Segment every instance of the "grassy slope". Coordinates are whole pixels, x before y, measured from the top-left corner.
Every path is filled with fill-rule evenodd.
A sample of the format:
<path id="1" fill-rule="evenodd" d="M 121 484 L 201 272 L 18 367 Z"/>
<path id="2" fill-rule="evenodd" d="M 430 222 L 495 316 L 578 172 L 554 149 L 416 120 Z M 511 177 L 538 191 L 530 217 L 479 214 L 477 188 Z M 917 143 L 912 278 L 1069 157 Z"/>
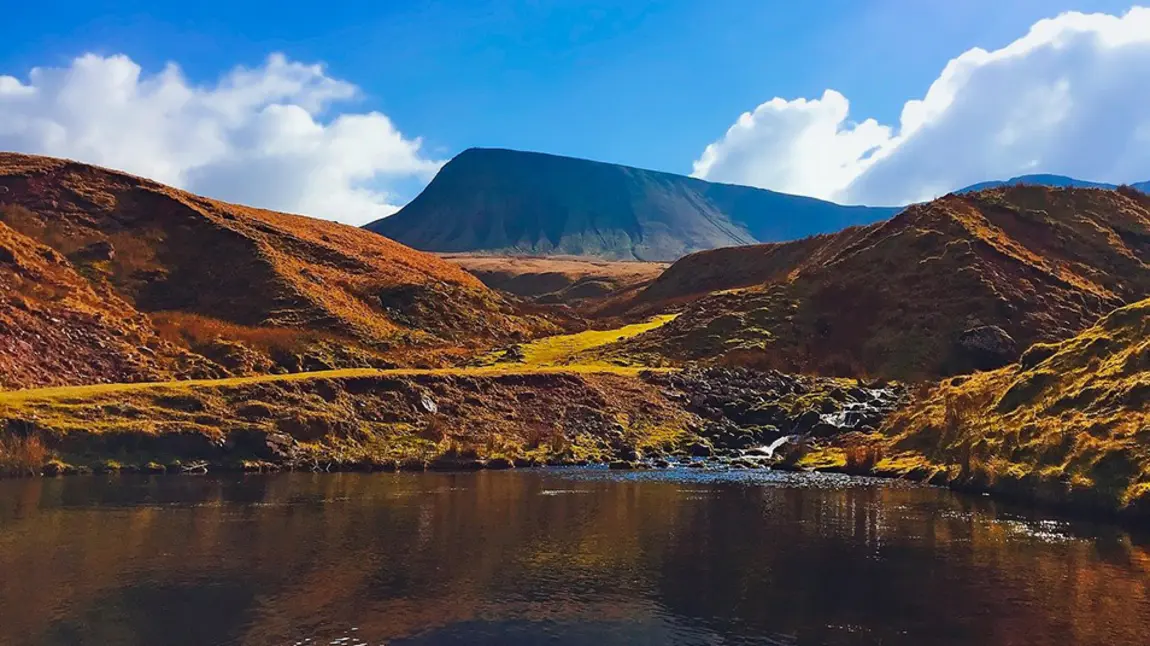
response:
<path id="1" fill-rule="evenodd" d="M 0 389 L 34 385 L 48 386 L 80 380 L 89 382 L 172 379 L 176 368 L 196 373 L 196 357 L 158 338 L 147 317 L 140 314 L 111 290 L 90 283 L 60 254 L 0 222 Z"/>
<path id="2" fill-rule="evenodd" d="M 337 223 L 219 202 L 118 172 L 52 158 L 0 153 L 0 185 L 5 188 L 0 220 L 15 231 L 53 249 L 76 277 L 76 286 L 112 296 L 127 307 L 152 316 L 155 329 L 168 340 L 207 356 L 235 374 L 266 372 L 275 367 L 292 371 L 343 366 L 441 364 L 437 354 L 460 354 L 460 348 L 555 331 L 554 326 L 536 316 L 524 315 L 465 271 L 430 254 L 421 253 L 377 235 Z"/>
<path id="3" fill-rule="evenodd" d="M 476 276 L 489 287 L 543 303 L 560 303 L 579 305 L 638 290 L 652 281 L 667 267 L 667 263 L 610 261 L 571 257 L 490 256 L 458 254 L 441 254 L 442 258 L 459 266 Z"/>
<path id="4" fill-rule="evenodd" d="M 405 460 L 427 461 L 448 454 L 540 460 L 608 459 L 615 441 L 637 446 L 670 446 L 686 438 L 689 415 L 663 400 L 657 389 L 635 378 L 641 369 L 577 361 L 578 355 L 601 344 L 654 329 L 669 319 L 664 317 L 618 330 L 550 337 L 524 345 L 524 361 L 453 369 L 338 370 L 294 374 L 152 383 L 105 384 L 0 392 L 0 415 L 9 430 L 0 436 L 0 471 L 38 470 L 45 460 L 76 466 L 165 464 L 194 455 L 214 455 L 209 445 L 251 436 L 290 435 L 296 443 L 292 460 L 383 465 Z M 264 458 L 254 449 L 230 459 L 255 463 Z M 25 435 L 36 439 L 36 451 L 23 444 Z M 430 411 L 422 401 L 425 394 L 438 404 Z"/>
<path id="5" fill-rule="evenodd" d="M 1022 363 L 995 371 L 951 379 L 919 393 L 908 407 L 890 417 L 878 436 L 845 438 L 833 445 L 808 454 L 801 464 L 915 477 L 938 483 L 994 491 L 1052 503 L 1078 505 L 1085 508 L 1144 516 L 1150 515 L 1150 299 L 1117 310 L 1083 333 L 1061 343 L 1036 345 L 1022 357 Z"/>
<path id="6" fill-rule="evenodd" d="M 994 189 L 913 206 L 888 222 L 831 236 L 790 243 L 700 253 L 677 262 L 630 304 L 636 313 L 687 302 L 679 319 L 655 333 L 634 339 L 619 352 L 663 357 L 671 362 L 713 360 L 786 370 L 913 380 L 969 371 L 955 345 L 964 330 L 983 325 L 999 325 L 1014 338 L 1020 351 L 1033 343 L 1066 339 L 1118 306 L 1150 296 L 1150 197 L 1134 192 L 1023 186 Z"/>

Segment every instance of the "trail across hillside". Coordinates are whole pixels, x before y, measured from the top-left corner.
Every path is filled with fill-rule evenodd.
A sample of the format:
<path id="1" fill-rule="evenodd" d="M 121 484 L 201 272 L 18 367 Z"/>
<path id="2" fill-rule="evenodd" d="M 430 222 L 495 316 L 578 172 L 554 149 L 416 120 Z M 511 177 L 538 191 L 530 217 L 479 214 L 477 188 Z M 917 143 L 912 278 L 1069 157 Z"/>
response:
<path id="1" fill-rule="evenodd" d="M 369 377 L 408 377 L 426 375 L 480 376 L 553 373 L 606 373 L 633 376 L 648 368 L 641 366 L 621 366 L 599 361 L 580 362 L 578 357 L 589 350 L 635 336 L 657 328 L 674 319 L 674 314 L 654 318 L 646 322 L 609 330 L 597 330 L 542 338 L 519 346 L 520 361 L 505 361 L 503 351 L 487 356 L 483 365 L 427 369 L 346 369 L 214 379 L 85 385 L 0 392 L 0 406 L 11 406 L 33 401 L 78 400 L 97 395 L 159 389 L 177 391 L 204 387 L 208 388 L 317 379 Z"/>

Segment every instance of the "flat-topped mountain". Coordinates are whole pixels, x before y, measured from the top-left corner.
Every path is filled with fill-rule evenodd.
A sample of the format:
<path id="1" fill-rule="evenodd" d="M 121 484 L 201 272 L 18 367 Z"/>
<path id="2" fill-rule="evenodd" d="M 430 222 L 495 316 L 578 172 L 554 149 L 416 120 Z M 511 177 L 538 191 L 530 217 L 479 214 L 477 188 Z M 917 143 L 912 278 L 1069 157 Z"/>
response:
<path id="1" fill-rule="evenodd" d="M 367 225 L 368 229 L 418 249 L 429 251 L 591 256 L 609 259 L 663 261 L 706 249 L 794 239 L 885 219 L 900 209 L 844 205 L 750 187 L 711 183 L 690 177 L 555 155 L 499 149 L 468 149 L 447 163 L 424 191 L 398 213 Z"/>

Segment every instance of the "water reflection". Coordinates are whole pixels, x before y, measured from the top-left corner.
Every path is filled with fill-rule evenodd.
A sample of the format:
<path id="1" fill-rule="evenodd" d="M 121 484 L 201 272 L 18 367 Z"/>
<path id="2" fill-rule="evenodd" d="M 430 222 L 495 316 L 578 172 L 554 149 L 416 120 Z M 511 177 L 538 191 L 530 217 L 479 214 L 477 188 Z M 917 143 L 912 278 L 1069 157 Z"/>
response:
<path id="1" fill-rule="evenodd" d="M 1033 518 L 943 491 L 829 477 L 752 474 L 630 474 L 578 470 L 554 472 L 490 472 L 466 474 L 308 475 L 30 480 L 0 482 L 0 644 L 330 644 L 718 644 L 1142 644 L 1150 627 L 1150 559 L 1144 546 L 1117 529 Z"/>

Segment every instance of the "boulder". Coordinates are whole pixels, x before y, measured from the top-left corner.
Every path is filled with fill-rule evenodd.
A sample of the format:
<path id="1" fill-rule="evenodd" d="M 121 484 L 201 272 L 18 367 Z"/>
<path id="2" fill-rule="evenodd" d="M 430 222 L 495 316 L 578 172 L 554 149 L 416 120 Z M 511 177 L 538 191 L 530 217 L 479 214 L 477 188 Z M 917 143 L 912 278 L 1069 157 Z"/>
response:
<path id="1" fill-rule="evenodd" d="M 713 451 L 713 447 L 705 441 L 699 441 L 688 445 L 686 448 L 688 454 L 695 457 L 704 457 L 712 455 Z"/>
<path id="2" fill-rule="evenodd" d="M 991 325 L 984 325 L 968 329 L 961 333 L 956 341 L 950 367 L 953 372 L 963 372 L 971 370 L 992 370 L 1009 364 L 1018 359 L 1018 349 L 1015 341 L 1002 327 Z"/>
<path id="3" fill-rule="evenodd" d="M 807 410 L 794 420 L 793 433 L 805 433 L 822 420 L 821 415 L 818 411 L 812 410 Z"/>

